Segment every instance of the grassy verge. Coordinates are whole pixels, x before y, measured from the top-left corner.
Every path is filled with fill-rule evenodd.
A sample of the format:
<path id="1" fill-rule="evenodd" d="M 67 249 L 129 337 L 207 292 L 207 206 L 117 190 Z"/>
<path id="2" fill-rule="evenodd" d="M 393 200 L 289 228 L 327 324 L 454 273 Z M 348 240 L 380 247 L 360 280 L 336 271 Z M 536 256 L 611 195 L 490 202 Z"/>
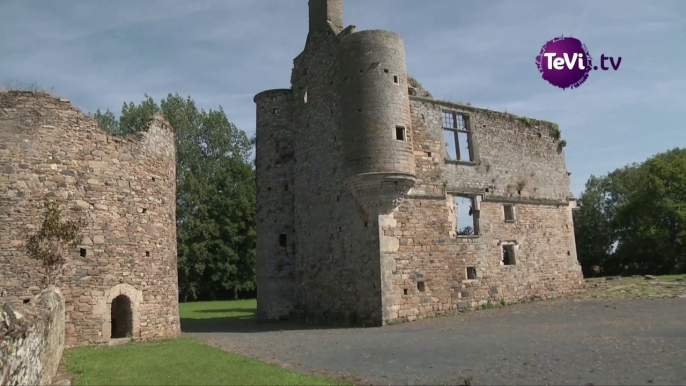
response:
<path id="1" fill-rule="evenodd" d="M 74 377 L 73 382 L 74 386 L 83 385 L 340 385 L 344 383 L 333 379 L 302 374 L 218 349 L 189 338 L 179 338 L 142 343 L 131 343 L 114 346 L 81 347 L 65 351 L 64 359 L 68 372 Z M 247 322 L 255 318 L 256 300 L 247 300 L 183 303 L 179 305 L 181 320 Z"/>
<path id="2" fill-rule="evenodd" d="M 588 282 L 602 283 L 601 289 L 573 295 L 572 298 L 600 298 L 604 299 L 623 298 L 644 298 L 667 297 L 677 297 L 686 295 L 686 275 L 675 275 L 655 276 L 649 281 L 644 276 L 634 277 L 617 277 L 588 279 Z"/>
<path id="3" fill-rule="evenodd" d="M 257 306 L 256 298 L 246 300 L 224 301 L 193 302 L 189 303 L 179 303 L 180 318 L 197 320 L 206 319 L 220 319 L 229 318 L 237 320 L 241 319 L 246 320 L 254 318 Z"/>
<path id="4" fill-rule="evenodd" d="M 208 346 L 189 338 L 179 338 L 145 343 L 132 343 L 109 347 L 105 346 L 83 347 L 65 351 L 64 357 L 69 373 L 75 375 L 73 385 L 330 385 L 343 383 L 328 378 L 311 376 L 294 372 Z"/>

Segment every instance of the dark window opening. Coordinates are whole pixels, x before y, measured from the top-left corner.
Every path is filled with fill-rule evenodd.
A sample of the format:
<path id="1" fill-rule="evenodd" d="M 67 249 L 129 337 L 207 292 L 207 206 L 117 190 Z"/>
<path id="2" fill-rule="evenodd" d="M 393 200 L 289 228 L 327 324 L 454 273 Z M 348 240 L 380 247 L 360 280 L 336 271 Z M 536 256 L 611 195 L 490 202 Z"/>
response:
<path id="1" fill-rule="evenodd" d="M 24 299 L 23 302 L 23 304 L 27 304 L 29 303 L 31 299 Z"/>
<path id="2" fill-rule="evenodd" d="M 474 162 L 474 155 L 472 143 L 472 134 L 470 129 L 467 124 L 467 119 L 464 115 L 453 112 L 443 112 L 443 126 L 447 160 L 452 160 Z"/>
<path id="3" fill-rule="evenodd" d="M 514 245 L 510 244 L 507 244 L 502 246 L 502 262 L 501 260 L 502 265 L 515 265 L 515 250 Z"/>
<path id="4" fill-rule="evenodd" d="M 155 179 L 157 178 L 153 177 L 150 179 L 154 182 L 157 180 Z"/>
<path id="5" fill-rule="evenodd" d="M 384 73 L 389 73 L 389 70 L 388 69 L 384 69 Z"/>
<path id="6" fill-rule="evenodd" d="M 340 195 L 337 195 L 336 197 L 336 201 L 339 202 L 340 202 Z"/>
<path id="7" fill-rule="evenodd" d="M 146 213 L 147 212 L 147 208 L 142 208 L 142 213 Z"/>
<path id="8" fill-rule="evenodd" d="M 146 251 L 145 253 L 146 257 L 150 257 L 151 253 L 150 251 Z"/>
<path id="9" fill-rule="evenodd" d="M 285 234 L 280 234 L 279 239 L 279 243 L 281 247 L 286 247 L 287 245 L 287 235 Z"/>
<path id="10" fill-rule="evenodd" d="M 406 132 L 405 127 L 399 126 L 397 126 L 396 129 L 396 139 L 400 141 L 405 141 L 406 139 Z"/>
<path id="11" fill-rule="evenodd" d="M 477 277 L 476 267 L 467 267 L 467 279 L 470 280 L 475 280 Z"/>
<path id="12" fill-rule="evenodd" d="M 114 339 L 130 337 L 133 332 L 133 319 L 131 303 L 130 299 L 124 295 L 119 295 L 112 301 L 111 310 L 111 338 Z"/>
<path id="13" fill-rule="evenodd" d="M 364 223 L 364 228 L 368 228 L 369 224 L 368 220 L 367 222 L 366 220 Z"/>
<path id="14" fill-rule="evenodd" d="M 432 152 L 426 152 L 426 153 L 428 157 L 432 157 Z"/>
<path id="15" fill-rule="evenodd" d="M 279 109 L 274 108 L 273 110 L 273 114 L 277 114 L 278 110 Z"/>
<path id="16" fill-rule="evenodd" d="M 408 289 L 406 288 L 404 289 L 403 290 L 403 294 L 406 295 L 408 294 Z"/>
<path id="17" fill-rule="evenodd" d="M 478 218 L 479 212 L 475 208 L 475 198 L 467 196 L 461 196 L 457 195 L 453 197 L 454 201 L 455 229 L 458 236 L 470 236 L 479 234 L 478 223 Z"/>
<path id="18" fill-rule="evenodd" d="M 284 189 L 284 191 L 289 191 L 289 185 L 287 184 L 285 184 Z"/>
<path id="19" fill-rule="evenodd" d="M 86 257 L 87 255 L 87 250 L 85 248 L 81 248 L 80 251 L 80 256 L 82 257 Z"/>
<path id="20" fill-rule="evenodd" d="M 514 222 L 515 220 L 515 214 L 514 205 L 508 204 L 507 204 L 503 206 L 505 219 L 506 222 Z"/>
<path id="21" fill-rule="evenodd" d="M 396 75 L 393 76 L 393 81 L 395 84 L 399 84 L 399 77 Z"/>
<path id="22" fill-rule="evenodd" d="M 417 287 L 419 292 L 425 292 L 425 283 L 423 281 L 419 281 L 418 283 L 417 281 Z"/>
<path id="23" fill-rule="evenodd" d="M 570 256 L 571 254 L 571 252 L 569 251 L 567 251 L 567 255 Z"/>

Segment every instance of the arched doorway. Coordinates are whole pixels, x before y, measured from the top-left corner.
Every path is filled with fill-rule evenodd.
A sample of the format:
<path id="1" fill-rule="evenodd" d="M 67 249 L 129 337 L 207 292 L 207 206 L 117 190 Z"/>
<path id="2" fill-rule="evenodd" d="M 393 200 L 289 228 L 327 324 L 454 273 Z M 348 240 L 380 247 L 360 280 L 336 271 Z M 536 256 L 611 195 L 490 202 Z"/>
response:
<path id="1" fill-rule="evenodd" d="M 133 336 L 133 316 L 131 302 L 128 296 L 124 295 L 120 295 L 113 299 L 111 307 L 111 338 L 113 339 L 124 338 Z"/>

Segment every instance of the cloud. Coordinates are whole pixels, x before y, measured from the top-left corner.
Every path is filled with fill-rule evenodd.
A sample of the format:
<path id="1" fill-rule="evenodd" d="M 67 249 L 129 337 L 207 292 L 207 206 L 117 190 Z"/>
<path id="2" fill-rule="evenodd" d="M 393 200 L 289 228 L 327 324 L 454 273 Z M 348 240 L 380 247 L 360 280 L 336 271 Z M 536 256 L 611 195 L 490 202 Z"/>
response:
<path id="1" fill-rule="evenodd" d="M 686 4 L 681 0 L 653 2 L 588 0 L 568 3 L 540 1 L 457 2 L 453 0 L 344 0 L 345 24 L 356 24 L 359 29 L 389 29 L 398 32 L 405 40 L 408 72 L 437 97 L 558 122 L 568 143 L 565 153 L 572 176 L 572 191 L 578 194 L 590 174 L 601 174 L 686 142 L 682 106 L 686 96 L 686 76 L 683 72 L 686 55 L 675 43 L 686 41 Z M 238 127 L 254 134 L 255 120 L 254 94 L 266 89 L 288 87 L 293 59 L 303 49 L 308 30 L 307 0 L 162 0 L 99 2 L 73 0 L 68 2 L 3 1 L 0 16 L 0 36 L 13 36 L 0 41 L 0 81 L 34 82 L 72 100 L 82 110 L 110 109 L 118 113 L 124 101 L 140 101 L 146 93 L 158 99 L 170 93 L 193 97 L 200 108 L 223 108 Z M 619 71 L 595 71 L 581 88 L 562 91 L 543 82 L 533 63 L 543 42 L 561 34 L 578 36 L 587 45 L 596 59 L 603 54 L 623 57 Z"/>

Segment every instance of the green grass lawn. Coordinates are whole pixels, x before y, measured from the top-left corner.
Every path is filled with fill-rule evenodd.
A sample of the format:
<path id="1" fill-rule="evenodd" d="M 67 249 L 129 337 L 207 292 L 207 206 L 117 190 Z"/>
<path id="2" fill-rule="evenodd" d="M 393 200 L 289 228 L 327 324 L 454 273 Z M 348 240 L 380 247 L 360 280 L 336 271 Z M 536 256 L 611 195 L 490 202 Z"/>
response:
<path id="1" fill-rule="evenodd" d="M 269 364 L 211 347 L 193 339 L 184 338 L 172 339 L 141 343 L 131 343 L 115 346 L 96 346 L 75 348 L 65 351 L 64 358 L 68 371 L 75 376 L 73 382 L 74 386 L 83 385 L 341 385 L 345 383 L 333 379 L 312 376 L 291 371 Z M 256 303 L 255 299 L 249 300 L 183 303 L 179 305 L 181 319 L 198 321 L 214 319 L 247 321 L 254 318 Z"/>
<path id="2" fill-rule="evenodd" d="M 180 318 L 188 320 L 209 319 L 220 319 L 229 318 L 237 320 L 248 320 L 254 318 L 257 306 L 256 298 L 247 300 L 221 301 L 179 303 Z"/>
<path id="3" fill-rule="evenodd" d="M 208 346 L 189 338 L 179 338 L 142 343 L 131 343 L 112 347 L 102 346 L 83 347 L 65 351 L 64 355 L 69 373 L 76 375 L 73 385 L 321 385 L 344 384 L 335 380 L 301 374 Z"/>

